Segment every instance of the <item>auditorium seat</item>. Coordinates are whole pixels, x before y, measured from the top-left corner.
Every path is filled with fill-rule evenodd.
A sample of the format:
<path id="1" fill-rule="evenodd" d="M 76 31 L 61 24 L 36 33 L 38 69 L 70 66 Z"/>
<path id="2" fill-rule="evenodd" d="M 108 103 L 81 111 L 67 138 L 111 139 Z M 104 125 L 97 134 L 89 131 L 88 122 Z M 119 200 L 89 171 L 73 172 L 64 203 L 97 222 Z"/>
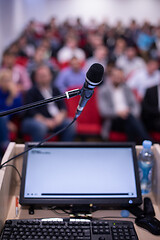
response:
<path id="1" fill-rule="evenodd" d="M 150 131 L 150 135 L 153 139 L 155 141 L 159 143 L 160 143 L 160 132 L 156 132 L 152 131 L 151 133 Z"/>
<path id="2" fill-rule="evenodd" d="M 109 139 L 108 140 L 112 142 L 126 142 L 127 140 L 127 135 L 126 134 L 122 132 L 114 131 L 111 130 L 109 134 Z"/>
<path id="3" fill-rule="evenodd" d="M 11 142 L 15 142 L 17 139 L 17 133 L 15 132 L 10 131 L 9 134 L 9 139 Z"/>
<path id="4" fill-rule="evenodd" d="M 26 57 L 22 57 L 20 56 L 16 58 L 16 64 L 18 64 L 22 66 L 26 67 L 26 66 L 28 62 L 28 58 Z"/>
<path id="5" fill-rule="evenodd" d="M 112 131 L 112 129 L 109 135 L 109 139 L 107 140 L 114 142 L 126 142 L 127 140 L 127 135 L 124 133 L 122 132 Z M 149 134 L 155 142 L 160 143 L 160 132 L 152 132 L 154 131 L 150 132 Z"/>
<path id="6" fill-rule="evenodd" d="M 23 137 L 24 142 L 28 142 L 32 141 L 31 136 L 30 135 L 26 135 L 26 133 Z M 57 136 L 53 137 L 47 142 L 54 142 L 59 141 L 59 137 Z M 45 138 L 50 136 L 52 133 L 50 134 L 48 134 Z"/>
<path id="7" fill-rule="evenodd" d="M 55 63 L 57 64 L 60 69 L 61 70 L 62 70 L 70 66 L 70 61 L 66 61 L 62 63 L 61 63 L 56 60 Z M 82 61 L 81 63 L 81 67 L 82 69 L 85 65 L 85 61 Z M 52 58 L 52 63 L 55 59 L 56 58 Z"/>
<path id="8" fill-rule="evenodd" d="M 9 131 L 9 140 L 12 142 L 16 142 L 19 137 L 19 131 L 21 124 L 21 118 L 19 116 L 13 117 L 12 115 L 12 121 L 16 126 L 17 127 L 17 131 L 16 132 L 12 131 Z"/>
<path id="9" fill-rule="evenodd" d="M 95 87 L 95 91 L 93 95 L 89 101 L 87 103 L 83 111 L 77 120 L 77 133 L 78 135 L 95 136 L 100 136 L 102 123 L 102 120 L 99 113 L 97 103 L 97 90 Z M 68 117 L 73 118 L 75 115 L 78 104 L 80 97 L 79 95 L 68 100 L 66 100 L 66 102 L 68 113 Z M 71 89 L 80 88 L 78 87 L 74 87 Z"/>

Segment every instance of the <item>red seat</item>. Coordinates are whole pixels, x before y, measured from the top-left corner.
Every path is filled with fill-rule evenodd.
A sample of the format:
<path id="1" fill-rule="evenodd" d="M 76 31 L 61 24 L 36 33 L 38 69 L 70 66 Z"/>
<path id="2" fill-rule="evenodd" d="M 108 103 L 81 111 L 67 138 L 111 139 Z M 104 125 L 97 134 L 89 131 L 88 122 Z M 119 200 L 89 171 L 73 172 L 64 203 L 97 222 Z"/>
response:
<path id="1" fill-rule="evenodd" d="M 24 134 L 26 135 L 23 136 L 24 142 L 28 142 L 32 141 L 31 136 L 29 135 Z M 54 136 L 56 137 L 52 137 L 49 141 L 48 139 L 48 142 L 52 142 L 59 141 L 59 140 L 58 136 Z M 45 138 L 50 136 L 52 134 L 48 134 Z"/>
<path id="2" fill-rule="evenodd" d="M 61 63 L 56 60 L 57 61 L 55 61 L 57 65 L 58 65 L 61 70 L 62 70 L 70 66 L 70 61 L 66 61 L 62 63 Z M 85 61 L 82 61 L 81 63 L 81 67 L 82 69 L 85 65 Z M 53 57 L 52 61 L 55 60 Z"/>
<path id="3" fill-rule="evenodd" d="M 116 142 L 126 142 L 127 140 L 127 135 L 124 133 L 123 132 L 111 131 L 109 135 L 109 141 Z"/>
<path id="4" fill-rule="evenodd" d="M 16 64 L 18 64 L 22 66 L 26 67 L 26 66 L 28 62 L 28 58 L 19 56 L 19 57 L 16 58 Z"/>
<path id="5" fill-rule="evenodd" d="M 19 131 L 21 123 L 21 119 L 19 117 L 15 117 L 13 118 L 12 116 L 12 122 L 16 125 L 17 129 L 17 131 L 15 132 L 10 130 L 9 133 L 9 140 L 12 142 L 16 142 L 17 139 L 19 135 Z"/>
<path id="6" fill-rule="evenodd" d="M 15 132 L 10 131 L 9 134 L 9 139 L 11 142 L 15 142 L 17 139 L 17 133 Z"/>
<path id="7" fill-rule="evenodd" d="M 101 131 L 102 120 L 99 113 L 97 103 L 97 91 L 95 88 L 95 91 L 93 95 L 89 101 L 87 103 L 83 111 L 77 120 L 77 133 L 81 135 L 100 135 Z M 80 97 L 81 96 L 77 96 L 65 101 L 67 102 L 66 103 L 68 112 L 68 116 L 72 118 L 75 116 L 76 111 Z"/>
<path id="8" fill-rule="evenodd" d="M 113 142 L 117 141 L 117 142 L 121 141 L 119 142 L 123 142 L 127 141 L 127 136 L 126 134 L 121 132 L 111 131 L 109 135 L 109 141 L 113 141 Z M 154 131 L 150 132 L 150 135 L 153 139 L 154 140 L 157 142 L 160 142 L 160 132 L 152 132 Z"/>
<path id="9" fill-rule="evenodd" d="M 157 142 L 160 142 L 160 132 L 150 132 L 150 136 Z"/>

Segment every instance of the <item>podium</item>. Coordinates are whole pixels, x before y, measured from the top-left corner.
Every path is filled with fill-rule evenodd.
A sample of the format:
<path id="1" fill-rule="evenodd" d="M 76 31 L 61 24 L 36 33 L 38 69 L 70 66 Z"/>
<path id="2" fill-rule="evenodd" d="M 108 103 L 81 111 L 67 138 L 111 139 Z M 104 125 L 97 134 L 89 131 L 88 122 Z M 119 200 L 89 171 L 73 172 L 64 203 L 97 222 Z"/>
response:
<path id="1" fill-rule="evenodd" d="M 16 209 L 16 199 L 19 195 L 20 189 L 20 179 L 16 171 L 11 167 L 9 166 L 4 168 L 0 169 L 0 231 L 2 230 L 5 220 L 8 219 L 43 218 L 56 217 L 66 217 L 66 213 L 59 215 L 51 210 L 45 209 L 41 209 L 35 210 L 34 215 L 30 215 L 27 207 L 18 206 L 18 215 Z M 159 144 L 155 144 L 151 147 L 155 157 L 155 165 L 153 179 L 153 185 L 152 192 L 146 196 L 150 197 L 152 200 L 156 214 L 156 218 L 160 220 L 160 148 Z M 97 218 L 101 218 L 116 219 L 132 221 L 134 222 L 134 219 L 128 218 L 121 218 L 120 210 L 103 210 L 97 211 L 93 213 L 93 217 Z M 8 147 L 2 160 L 2 163 L 6 161 L 12 157 L 24 151 L 24 144 L 18 144 L 11 142 Z M 160 238 L 159 236 L 155 236 L 143 229 L 135 225 L 134 225 L 138 236 L 140 240 L 155 240 Z M 22 172 L 23 156 L 15 159 L 10 163 L 17 167 L 20 173 Z M 137 155 L 143 146 L 136 146 Z M 131 217 L 135 217 L 134 216 L 130 214 Z"/>

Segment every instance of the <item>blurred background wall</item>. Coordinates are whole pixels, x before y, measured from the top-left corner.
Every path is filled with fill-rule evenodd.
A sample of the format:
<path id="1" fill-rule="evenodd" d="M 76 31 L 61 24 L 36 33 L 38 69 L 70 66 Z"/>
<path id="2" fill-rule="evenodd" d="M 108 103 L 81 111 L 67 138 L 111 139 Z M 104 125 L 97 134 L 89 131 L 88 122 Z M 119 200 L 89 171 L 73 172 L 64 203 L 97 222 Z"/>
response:
<path id="1" fill-rule="evenodd" d="M 3 49 L 13 40 L 17 37 L 20 33 L 24 26 L 29 20 L 34 19 L 44 22 L 48 21 L 54 15 L 60 22 L 68 18 L 80 17 L 84 22 L 88 22 L 93 18 L 99 22 L 105 20 L 107 20 L 110 24 L 114 24 L 117 20 L 121 20 L 125 24 L 129 23 L 130 20 L 134 18 L 140 23 L 144 21 L 144 20 L 148 20 L 152 23 L 156 24 L 160 19 L 160 0 L 0 0 L 0 56 Z"/>

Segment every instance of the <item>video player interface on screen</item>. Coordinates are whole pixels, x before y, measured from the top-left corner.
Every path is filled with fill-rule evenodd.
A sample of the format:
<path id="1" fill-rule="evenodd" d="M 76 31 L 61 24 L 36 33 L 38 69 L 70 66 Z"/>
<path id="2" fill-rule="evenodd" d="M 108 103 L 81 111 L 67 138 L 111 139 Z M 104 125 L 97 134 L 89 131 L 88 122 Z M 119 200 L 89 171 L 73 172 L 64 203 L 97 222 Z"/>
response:
<path id="1" fill-rule="evenodd" d="M 78 147 L 72 148 L 62 147 L 64 148 L 50 148 L 47 147 L 43 148 L 35 148 L 28 153 L 28 157 L 26 174 L 24 196 L 26 198 L 100 198 L 137 198 L 136 184 L 133 161 L 132 150 L 131 148 L 86 148 L 85 147 L 79 148 Z"/>

